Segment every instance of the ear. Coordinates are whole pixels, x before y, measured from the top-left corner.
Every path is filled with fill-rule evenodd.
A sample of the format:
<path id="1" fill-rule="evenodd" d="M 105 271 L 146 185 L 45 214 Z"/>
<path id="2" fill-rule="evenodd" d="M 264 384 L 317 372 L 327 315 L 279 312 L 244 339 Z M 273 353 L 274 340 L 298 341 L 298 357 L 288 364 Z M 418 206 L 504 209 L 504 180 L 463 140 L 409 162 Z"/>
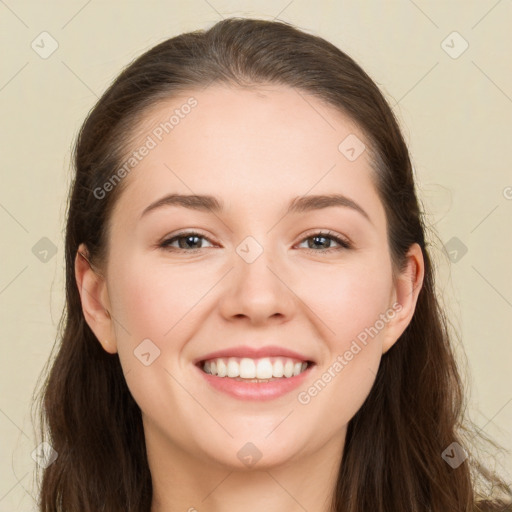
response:
<path id="1" fill-rule="evenodd" d="M 93 269 L 89 261 L 89 256 L 87 248 L 83 243 L 78 248 L 75 260 L 75 274 L 85 320 L 105 350 L 112 354 L 117 352 L 117 346 L 113 322 L 110 313 L 110 305 L 106 282 L 105 278 L 97 271 Z"/>
<path id="2" fill-rule="evenodd" d="M 387 352 L 399 338 L 405 330 L 411 321 L 414 314 L 418 297 L 423 284 L 424 274 L 424 262 L 422 250 L 418 243 L 414 243 L 410 248 L 406 256 L 407 260 L 406 265 L 403 271 L 396 280 L 392 297 L 393 311 L 395 311 L 395 316 L 387 323 L 386 334 L 383 343 L 383 353 Z"/>

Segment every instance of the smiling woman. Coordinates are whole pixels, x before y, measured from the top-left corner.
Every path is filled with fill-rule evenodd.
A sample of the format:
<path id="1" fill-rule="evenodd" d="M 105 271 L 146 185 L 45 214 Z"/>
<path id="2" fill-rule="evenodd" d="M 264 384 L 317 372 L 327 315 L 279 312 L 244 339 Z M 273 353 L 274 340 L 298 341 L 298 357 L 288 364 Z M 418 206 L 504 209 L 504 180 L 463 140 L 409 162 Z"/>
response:
<path id="1" fill-rule="evenodd" d="M 231 18 L 208 29 L 171 38 L 145 53 L 122 72 L 88 115 L 75 146 L 75 176 L 70 197 L 66 237 L 67 309 L 60 347 L 41 393 L 41 434 L 58 456 L 45 468 L 41 484 L 41 511 L 169 512 L 180 511 L 243 511 L 388 512 L 465 512 L 488 509 L 493 503 L 477 489 L 484 477 L 506 493 L 505 483 L 481 469 L 465 436 L 462 386 L 443 314 L 435 295 L 434 276 L 417 199 L 408 151 L 393 114 L 376 85 L 354 61 L 330 43 L 283 23 Z M 136 152 L 141 155 L 122 176 L 118 173 Z M 496 499 L 493 510 L 505 510 L 503 501 Z"/>

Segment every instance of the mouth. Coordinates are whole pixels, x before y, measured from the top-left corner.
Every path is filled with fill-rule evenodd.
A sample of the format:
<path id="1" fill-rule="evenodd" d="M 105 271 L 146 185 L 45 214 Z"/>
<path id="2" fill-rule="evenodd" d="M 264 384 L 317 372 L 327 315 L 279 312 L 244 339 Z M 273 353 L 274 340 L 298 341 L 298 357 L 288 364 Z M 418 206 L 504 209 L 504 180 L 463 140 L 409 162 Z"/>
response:
<path id="1" fill-rule="evenodd" d="M 222 349 L 205 355 L 197 359 L 193 363 L 209 388 L 222 393 L 238 400 L 261 401 L 267 401 L 284 397 L 306 382 L 313 374 L 316 363 L 311 357 L 282 346 L 268 345 L 256 347 L 245 345 Z"/>
<path id="2" fill-rule="evenodd" d="M 265 383 L 297 377 L 315 364 L 311 361 L 287 357 L 278 357 L 247 358 L 249 357 L 218 357 L 200 361 L 196 364 L 200 370 L 209 375 L 222 378 L 230 379 L 241 382 L 252 383 Z"/>

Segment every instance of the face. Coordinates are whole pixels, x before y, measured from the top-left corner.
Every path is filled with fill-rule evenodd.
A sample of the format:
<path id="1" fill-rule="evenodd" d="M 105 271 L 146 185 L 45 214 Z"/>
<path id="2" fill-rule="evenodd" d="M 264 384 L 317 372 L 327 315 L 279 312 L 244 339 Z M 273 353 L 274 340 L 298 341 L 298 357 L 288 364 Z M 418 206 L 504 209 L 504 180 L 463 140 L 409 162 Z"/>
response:
<path id="1" fill-rule="evenodd" d="M 140 145 L 151 149 L 139 152 L 138 162 L 124 179 L 124 188 L 111 216 L 108 259 L 96 290 L 109 315 L 103 319 L 87 315 L 87 319 L 106 351 L 118 353 L 130 391 L 141 409 L 147 443 L 154 450 L 214 464 L 241 468 L 258 459 L 258 467 L 286 464 L 328 448 L 333 457 L 341 456 L 347 424 L 370 393 L 383 353 L 397 340 L 411 318 L 415 299 L 410 279 L 393 280 L 384 209 L 373 182 L 366 137 L 348 117 L 310 96 L 279 85 L 244 89 L 218 85 L 177 97 L 150 110 L 139 128 Z M 180 111 L 167 133 L 161 127 L 176 110 Z M 208 201 L 177 199 L 177 195 L 210 196 Z M 337 202 L 316 197 L 339 195 Z"/>

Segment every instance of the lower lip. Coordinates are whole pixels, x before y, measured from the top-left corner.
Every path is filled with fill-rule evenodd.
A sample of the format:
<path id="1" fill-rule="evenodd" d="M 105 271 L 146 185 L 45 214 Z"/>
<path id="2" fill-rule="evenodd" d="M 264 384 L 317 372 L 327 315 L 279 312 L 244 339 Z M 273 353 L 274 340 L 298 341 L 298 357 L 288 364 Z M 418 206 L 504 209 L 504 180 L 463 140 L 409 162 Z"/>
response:
<path id="1" fill-rule="evenodd" d="M 303 372 L 296 376 L 277 379 L 273 381 L 260 383 L 239 381 L 232 378 L 215 376 L 206 373 L 196 366 L 196 367 L 203 377 L 212 387 L 233 397 L 242 400 L 266 401 L 278 398 L 290 392 L 300 386 L 308 376 L 314 365 L 311 365 Z"/>

